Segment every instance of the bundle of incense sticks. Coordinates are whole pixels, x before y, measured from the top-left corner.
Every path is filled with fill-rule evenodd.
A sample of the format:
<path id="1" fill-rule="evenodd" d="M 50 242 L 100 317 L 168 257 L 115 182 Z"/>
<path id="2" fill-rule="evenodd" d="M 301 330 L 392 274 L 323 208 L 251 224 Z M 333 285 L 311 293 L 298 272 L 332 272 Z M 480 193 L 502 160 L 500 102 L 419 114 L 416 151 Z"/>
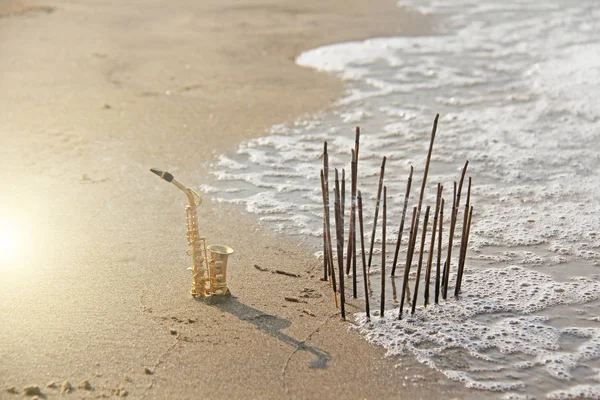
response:
<path id="1" fill-rule="evenodd" d="M 329 160 L 326 141 L 323 152 L 323 167 L 320 172 L 323 209 L 323 280 L 328 281 L 334 292 L 335 306 L 341 308 L 341 315 L 345 320 L 345 293 L 344 274 L 349 275 L 352 270 L 352 296 L 357 299 L 357 238 L 357 213 L 360 239 L 360 252 L 366 315 L 370 320 L 369 289 L 369 278 L 373 257 L 381 201 L 383 193 L 381 230 L 382 240 L 380 312 L 382 318 L 385 313 L 386 247 L 387 211 L 388 190 L 384 183 L 387 156 L 383 156 L 380 170 L 367 262 L 363 218 L 363 198 L 358 182 L 360 130 L 357 126 L 355 133 L 355 146 L 350 151 L 350 199 L 347 237 L 345 236 L 346 178 L 345 169 L 341 170 L 341 186 L 337 167 L 335 171 L 334 208 L 335 235 L 337 267 L 333 256 L 329 178 Z M 445 202 L 442 183 L 438 183 L 434 207 L 426 206 L 422 231 L 419 232 L 424 195 L 427 187 L 427 180 L 439 118 L 439 113 L 434 120 L 417 206 L 413 206 L 408 238 L 398 317 L 402 318 L 405 300 L 410 304 L 412 315 L 416 310 L 430 216 L 431 212 L 433 216 L 430 231 L 430 240 L 424 275 L 423 305 L 425 309 L 430 303 L 430 286 L 433 279 L 435 304 L 439 304 L 440 297 L 447 299 L 453 262 L 452 253 L 454 238 L 457 226 L 461 194 L 469 162 L 465 162 L 458 184 L 454 181 L 453 188 L 452 207 L 448 223 L 448 239 L 446 256 L 442 256 Z M 473 210 L 471 203 L 471 177 L 469 177 L 455 274 L 454 297 L 459 298 L 466 260 Z M 414 169 L 411 165 L 406 187 L 391 271 L 392 285 L 395 299 L 395 277 L 409 203 Z M 408 283 L 419 236 L 420 242 L 415 282 L 412 299 Z M 435 262 L 435 277 L 432 279 L 432 270 Z M 344 257 L 346 257 L 346 267 L 344 272 Z M 435 255 L 437 243 L 437 258 Z M 338 305 L 338 292 L 340 297 Z"/>

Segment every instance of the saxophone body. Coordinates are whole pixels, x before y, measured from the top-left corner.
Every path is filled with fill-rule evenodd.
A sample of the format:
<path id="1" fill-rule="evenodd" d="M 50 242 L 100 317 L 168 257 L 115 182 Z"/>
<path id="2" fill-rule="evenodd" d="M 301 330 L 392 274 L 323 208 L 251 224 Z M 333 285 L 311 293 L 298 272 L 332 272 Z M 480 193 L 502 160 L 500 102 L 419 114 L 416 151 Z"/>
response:
<path id="1" fill-rule="evenodd" d="M 188 253 L 191 257 L 193 265 L 189 268 L 192 272 L 192 284 L 191 295 L 194 297 L 204 297 L 210 294 L 209 287 L 207 287 L 208 275 L 208 269 L 205 238 L 200 236 L 199 231 L 197 213 L 197 209 L 201 202 L 200 196 L 192 190 L 188 189 L 191 193 L 188 196 L 188 204 L 186 207 L 186 218 L 187 230 L 186 235 L 189 248 Z"/>

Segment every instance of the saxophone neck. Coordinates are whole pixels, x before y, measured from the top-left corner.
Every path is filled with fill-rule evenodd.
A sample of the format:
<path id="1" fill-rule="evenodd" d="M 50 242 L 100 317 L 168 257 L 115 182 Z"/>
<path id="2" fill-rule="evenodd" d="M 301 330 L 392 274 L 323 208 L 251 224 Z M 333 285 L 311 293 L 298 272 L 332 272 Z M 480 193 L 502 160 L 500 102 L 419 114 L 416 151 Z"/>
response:
<path id="1" fill-rule="evenodd" d="M 193 208 L 195 208 L 202 204 L 202 197 L 194 190 L 190 188 L 186 188 L 182 189 L 180 188 L 186 195 L 188 199 L 188 205 Z"/>
<path id="2" fill-rule="evenodd" d="M 194 208 L 198 206 L 202 203 L 202 197 L 194 190 L 185 186 L 176 180 L 172 174 L 167 171 L 159 170 L 161 169 L 152 168 L 150 170 L 164 180 L 173 184 L 178 188 L 185 193 L 188 199 L 189 206 L 194 207 Z"/>

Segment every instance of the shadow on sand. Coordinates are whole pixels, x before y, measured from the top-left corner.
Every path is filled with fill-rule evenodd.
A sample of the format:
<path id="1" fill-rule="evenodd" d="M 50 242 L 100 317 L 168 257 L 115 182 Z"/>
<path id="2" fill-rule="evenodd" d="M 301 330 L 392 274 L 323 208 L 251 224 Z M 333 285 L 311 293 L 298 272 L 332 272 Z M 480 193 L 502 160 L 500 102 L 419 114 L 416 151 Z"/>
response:
<path id="1" fill-rule="evenodd" d="M 311 363 L 311 368 L 320 369 L 327 368 L 327 364 L 331 359 L 328 353 L 315 347 L 306 344 L 305 341 L 296 339 L 280 331 L 291 326 L 291 321 L 274 315 L 268 314 L 262 311 L 249 306 L 238 301 L 235 297 L 231 296 L 215 301 L 206 302 L 210 305 L 235 316 L 242 321 L 246 321 L 270 336 L 290 345 L 295 349 L 305 351 L 312 354 L 316 357 Z"/>

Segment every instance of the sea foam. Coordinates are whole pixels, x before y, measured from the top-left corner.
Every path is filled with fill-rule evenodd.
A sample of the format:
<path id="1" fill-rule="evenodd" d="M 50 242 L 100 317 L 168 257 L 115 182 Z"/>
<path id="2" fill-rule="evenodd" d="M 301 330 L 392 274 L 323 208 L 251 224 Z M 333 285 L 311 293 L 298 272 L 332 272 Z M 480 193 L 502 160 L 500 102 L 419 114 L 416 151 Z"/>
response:
<path id="1" fill-rule="evenodd" d="M 560 305 L 572 305 L 586 303 L 600 298 L 600 281 L 586 278 L 574 278 L 565 282 L 558 282 L 547 275 L 518 266 L 511 266 L 497 269 L 482 268 L 467 271 L 463 285 L 465 296 L 420 310 L 413 314 L 405 312 L 402 320 L 398 320 L 399 308 L 389 310 L 383 319 L 376 315 L 369 320 L 364 313 L 358 314 L 359 329 L 370 342 L 385 347 L 390 355 L 413 354 L 420 361 L 444 373 L 449 378 L 465 382 L 468 387 L 496 391 L 513 390 L 524 386 L 522 371 L 537 368 L 543 370 L 552 377 L 562 380 L 572 380 L 571 372 L 583 361 L 596 361 L 600 356 L 600 328 L 555 328 L 549 322 L 550 318 L 535 314 L 549 307 Z M 570 352 L 561 349 L 560 340 L 565 335 L 579 336 L 583 339 L 577 348 Z M 519 362 L 505 355 L 519 355 Z"/>

